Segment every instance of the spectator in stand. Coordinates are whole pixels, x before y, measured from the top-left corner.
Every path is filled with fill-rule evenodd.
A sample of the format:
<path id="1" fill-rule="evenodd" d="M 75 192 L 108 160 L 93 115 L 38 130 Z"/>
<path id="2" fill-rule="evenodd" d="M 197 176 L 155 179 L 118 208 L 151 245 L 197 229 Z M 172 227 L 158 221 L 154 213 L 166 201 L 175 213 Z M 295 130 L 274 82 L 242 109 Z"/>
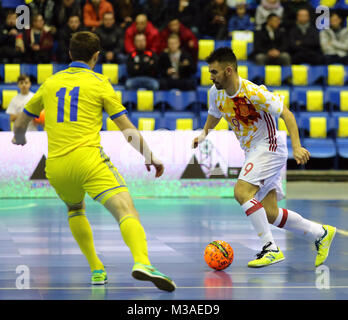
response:
<path id="1" fill-rule="evenodd" d="M 164 27 L 165 23 L 167 6 L 166 5 L 165 0 L 148 0 L 144 3 L 143 8 L 144 12 L 147 16 L 149 20 L 153 23 L 156 28 L 161 29 Z"/>
<path id="2" fill-rule="evenodd" d="M 126 90 L 138 90 L 136 89 L 159 90 L 159 83 L 157 79 L 158 62 L 158 58 L 157 54 L 153 51 L 147 49 L 146 40 L 145 34 L 139 33 L 135 35 L 134 42 L 135 50 L 128 56 L 127 65 L 127 70 L 129 77 L 126 82 L 125 85 Z"/>
<path id="3" fill-rule="evenodd" d="M 227 38 L 227 29 L 228 13 L 229 9 L 226 3 L 226 0 L 212 0 L 208 5 L 203 8 L 203 12 L 200 21 L 201 21 L 200 32 L 202 34 L 213 38 L 216 40 L 222 40 Z"/>
<path id="4" fill-rule="evenodd" d="M 104 13 L 109 12 L 115 12 L 111 3 L 105 0 L 86 0 L 86 3 L 83 8 L 83 21 L 85 26 L 89 28 L 93 31 L 98 27 L 101 25 L 104 14 Z"/>
<path id="5" fill-rule="evenodd" d="M 173 33 L 178 35 L 180 39 L 181 46 L 186 52 L 190 54 L 194 62 L 196 62 L 198 58 L 198 40 L 192 31 L 181 23 L 178 18 L 175 17 L 170 19 L 166 28 L 161 31 L 160 36 L 160 44 L 159 51 L 161 52 L 167 47 L 169 35 Z"/>
<path id="6" fill-rule="evenodd" d="M 273 13 L 275 14 L 282 19 L 284 9 L 280 2 L 280 0 L 261 0 L 261 4 L 257 6 L 255 14 L 255 26 L 256 30 L 261 30 L 263 25 L 266 23 L 267 18 L 269 14 Z"/>
<path id="7" fill-rule="evenodd" d="M 55 1 L 51 0 L 35 0 L 28 4 L 30 9 L 31 15 L 32 17 L 40 14 L 43 18 L 45 21 L 45 27 L 46 31 L 50 31 L 51 34 L 55 34 L 57 30 L 55 26 L 54 27 L 55 20 L 54 16 L 55 8 Z"/>
<path id="8" fill-rule="evenodd" d="M 246 4 L 244 3 L 237 3 L 235 9 L 236 7 L 236 15 L 234 15 L 229 19 L 228 24 L 228 34 L 232 39 L 232 32 L 236 30 L 248 30 L 252 31 L 254 30 L 254 26 L 249 15 L 247 13 L 246 8 Z"/>
<path id="9" fill-rule="evenodd" d="M 348 29 L 342 27 L 342 17 L 336 12 L 332 12 L 330 19 L 330 28 L 322 30 L 319 35 L 321 48 L 324 55 L 326 64 L 333 64 L 337 63 L 341 64 L 348 65 Z"/>
<path id="10" fill-rule="evenodd" d="M 29 63 L 50 63 L 52 60 L 53 36 L 50 32 L 45 30 L 45 22 L 42 15 L 38 14 L 32 18 L 32 24 L 30 29 L 24 30 L 23 34 L 16 38 L 19 40 L 22 37 L 23 44 L 25 53 L 25 61 Z"/>
<path id="11" fill-rule="evenodd" d="M 297 13 L 296 26 L 291 29 L 289 37 L 289 48 L 291 56 L 292 64 L 309 64 L 318 65 L 323 63 L 323 56 L 321 52 L 320 42 L 319 37 L 319 30 L 315 27 L 311 26 L 310 19 L 310 12 L 306 9 L 300 9 Z"/>
<path id="12" fill-rule="evenodd" d="M 146 14 L 139 14 L 136 18 L 134 23 L 129 27 L 127 29 L 125 33 L 125 38 L 124 42 L 125 48 L 125 52 L 128 54 L 133 52 L 136 50 L 135 45 L 135 38 L 136 34 L 141 33 L 145 34 L 146 40 L 146 50 L 152 51 L 156 53 L 159 51 L 160 37 L 159 31 L 153 25 L 147 18 Z"/>
<path id="13" fill-rule="evenodd" d="M 308 0 L 283 0 L 282 3 L 284 10 L 282 22 L 283 26 L 286 30 L 288 30 L 296 26 L 296 21 L 297 11 L 300 9 L 306 9 L 310 12 L 311 20 L 312 24 L 314 22 L 315 12 L 312 6 Z"/>
<path id="14" fill-rule="evenodd" d="M 57 60 L 61 63 L 69 63 L 71 60 L 69 54 L 69 47 L 70 39 L 73 33 L 81 31 L 84 31 L 85 28 L 81 25 L 80 16 L 76 14 L 72 14 L 69 18 L 66 25 L 60 30 L 59 35 L 59 40 Z"/>
<path id="15" fill-rule="evenodd" d="M 128 28 L 133 22 L 136 16 L 141 13 L 141 8 L 139 4 L 138 0 L 114 0 L 113 2 L 115 10 L 115 16 L 116 20 L 124 30 Z"/>
<path id="16" fill-rule="evenodd" d="M 30 91 L 31 85 L 30 76 L 23 74 L 18 77 L 17 85 L 20 91 L 11 101 L 7 109 L 6 108 L 6 113 L 10 115 L 10 120 L 12 124 L 16 120 L 18 116 L 23 110 L 25 106 L 34 95 L 34 93 Z M 37 126 L 33 119 L 28 126 L 28 131 L 37 131 Z"/>
<path id="17" fill-rule="evenodd" d="M 199 16 L 197 13 L 201 9 L 199 1 L 195 0 L 173 0 L 168 2 L 167 10 L 167 15 L 166 20 L 171 17 L 175 16 L 180 17 L 180 22 L 189 28 L 196 34 L 198 34 L 199 20 Z"/>
<path id="18" fill-rule="evenodd" d="M 63 0 L 60 2 L 55 7 L 55 24 L 56 26 L 59 30 L 63 28 L 67 25 L 69 18 L 73 15 L 77 15 L 82 18 L 82 13 L 81 6 L 78 0 Z"/>
<path id="19" fill-rule="evenodd" d="M 127 57 L 124 52 L 123 35 L 123 29 L 115 24 L 115 18 L 113 12 L 106 12 L 103 17 L 103 21 L 101 26 L 96 29 L 95 33 L 99 36 L 102 49 L 100 60 L 100 62 L 105 63 L 123 63 L 126 61 Z"/>
<path id="20" fill-rule="evenodd" d="M 22 59 L 22 53 L 19 47 L 16 46 L 16 39 L 20 32 L 16 27 L 16 21 L 17 15 L 14 11 L 9 11 L 6 16 L 5 24 L 2 26 L 0 26 L 0 63 L 20 63 Z"/>
<path id="21" fill-rule="evenodd" d="M 254 46 L 254 58 L 256 63 L 260 65 L 291 65 L 291 58 L 288 52 L 288 42 L 285 31 L 281 27 L 280 29 L 281 19 L 275 14 L 271 13 L 267 18 L 266 25 L 263 26 L 262 30 L 256 31 L 255 35 Z"/>
<path id="22" fill-rule="evenodd" d="M 168 38 L 168 45 L 166 50 L 160 55 L 159 64 L 159 69 L 161 73 L 160 86 L 161 90 L 167 90 L 175 88 L 182 90 L 195 90 L 196 86 L 196 80 L 194 79 L 194 75 L 196 71 L 196 65 L 193 60 L 190 54 L 189 54 L 184 50 L 180 48 L 180 38 L 177 34 L 173 33 Z"/>

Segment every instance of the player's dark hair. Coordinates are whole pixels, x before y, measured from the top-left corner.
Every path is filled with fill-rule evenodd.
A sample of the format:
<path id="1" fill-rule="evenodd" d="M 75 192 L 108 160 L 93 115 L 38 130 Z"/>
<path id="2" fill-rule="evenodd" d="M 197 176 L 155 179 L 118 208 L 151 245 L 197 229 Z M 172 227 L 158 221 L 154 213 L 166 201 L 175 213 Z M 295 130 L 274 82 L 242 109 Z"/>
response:
<path id="1" fill-rule="evenodd" d="M 95 34 L 91 32 L 87 31 L 80 31 L 82 32 L 77 32 L 73 34 L 71 40 L 70 38 L 70 43 L 69 48 L 71 55 L 73 61 L 77 61 L 77 60 L 86 62 L 90 61 L 92 57 L 96 52 L 101 50 L 100 47 L 100 41 L 99 37 Z"/>
<path id="2" fill-rule="evenodd" d="M 212 52 L 206 59 L 206 62 L 209 64 L 214 63 L 212 62 L 227 63 L 232 64 L 233 67 L 236 72 L 237 70 L 237 60 L 235 55 L 231 48 L 227 47 L 220 47 Z"/>
<path id="3" fill-rule="evenodd" d="M 27 79 L 30 81 L 30 76 L 26 74 L 22 74 L 18 77 L 17 81 L 18 83 Z"/>

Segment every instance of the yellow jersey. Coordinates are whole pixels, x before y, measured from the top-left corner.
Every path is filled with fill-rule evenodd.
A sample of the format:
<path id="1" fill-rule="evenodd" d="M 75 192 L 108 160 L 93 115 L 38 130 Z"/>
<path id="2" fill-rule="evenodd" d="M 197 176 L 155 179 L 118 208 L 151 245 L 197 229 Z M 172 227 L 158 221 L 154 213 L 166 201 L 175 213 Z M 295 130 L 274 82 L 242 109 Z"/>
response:
<path id="1" fill-rule="evenodd" d="M 35 117 L 39 117 L 41 111 L 45 108 L 45 128 L 48 138 L 48 158 L 60 157 L 70 152 L 79 147 L 100 147 L 100 131 L 102 127 L 103 113 L 103 108 L 108 114 L 112 120 L 128 112 L 118 99 L 114 90 L 108 78 L 101 74 L 93 72 L 87 64 L 80 62 L 72 62 L 67 69 L 59 72 L 48 78 L 40 87 L 36 93 L 26 105 L 23 111 L 28 115 Z"/>

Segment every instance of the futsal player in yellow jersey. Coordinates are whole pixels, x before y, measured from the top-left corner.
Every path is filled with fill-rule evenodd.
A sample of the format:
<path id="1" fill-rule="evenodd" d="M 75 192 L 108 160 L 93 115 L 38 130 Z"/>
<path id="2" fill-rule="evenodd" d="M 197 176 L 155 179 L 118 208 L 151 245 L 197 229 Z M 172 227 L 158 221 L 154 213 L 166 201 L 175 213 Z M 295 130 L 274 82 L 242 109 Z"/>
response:
<path id="1" fill-rule="evenodd" d="M 100 144 L 100 130 L 102 126 L 102 113 L 104 109 L 120 129 L 129 143 L 144 156 L 147 170 L 154 166 L 157 177 L 161 176 L 164 170 L 163 164 L 155 158 L 139 132 L 127 118 L 127 111 L 117 98 L 108 78 L 92 71 L 98 60 L 100 49 L 99 37 L 90 32 L 78 32 L 73 35 L 70 44 L 70 54 L 72 61 L 68 69 L 59 72 L 47 79 L 26 106 L 14 125 L 14 144 L 22 145 L 26 143 L 25 134 L 28 124 L 34 117 L 38 117 L 45 108 L 45 128 L 48 138 L 48 157 L 46 163 L 46 174 L 49 181 L 68 208 L 69 225 L 73 235 L 90 266 L 92 274 L 91 284 L 106 284 L 107 275 L 103 264 L 96 254 L 91 227 L 86 217 L 84 197 L 86 192 L 93 198 L 105 206 L 119 222 L 121 233 L 133 256 L 134 264 L 132 275 L 135 279 L 151 281 L 161 290 L 173 291 L 176 287 L 174 282 L 151 265 L 148 256 L 146 236 L 124 179 L 105 154 Z"/>

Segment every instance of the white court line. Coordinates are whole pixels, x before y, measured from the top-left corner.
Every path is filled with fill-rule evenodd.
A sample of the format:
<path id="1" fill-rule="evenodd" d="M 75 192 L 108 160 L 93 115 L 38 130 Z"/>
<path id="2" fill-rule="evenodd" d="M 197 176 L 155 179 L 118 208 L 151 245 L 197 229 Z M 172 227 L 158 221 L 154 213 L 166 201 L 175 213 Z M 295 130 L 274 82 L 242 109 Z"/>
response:
<path id="1" fill-rule="evenodd" d="M 25 205 L 19 206 L 3 207 L 0 208 L 0 210 L 11 210 L 22 209 L 35 207 L 38 205 L 35 203 L 30 203 Z"/>
<path id="2" fill-rule="evenodd" d="M 28 289 L 6 288 L 0 288 L 0 290 L 86 290 L 105 291 L 105 289 L 114 290 L 148 290 L 157 289 L 154 287 L 111 287 L 106 285 L 105 287 L 33 287 Z M 224 287 L 219 286 L 215 287 L 177 287 L 177 291 L 179 289 L 317 289 L 317 286 L 230 286 Z M 330 286 L 330 289 L 347 289 L 348 286 Z"/>

